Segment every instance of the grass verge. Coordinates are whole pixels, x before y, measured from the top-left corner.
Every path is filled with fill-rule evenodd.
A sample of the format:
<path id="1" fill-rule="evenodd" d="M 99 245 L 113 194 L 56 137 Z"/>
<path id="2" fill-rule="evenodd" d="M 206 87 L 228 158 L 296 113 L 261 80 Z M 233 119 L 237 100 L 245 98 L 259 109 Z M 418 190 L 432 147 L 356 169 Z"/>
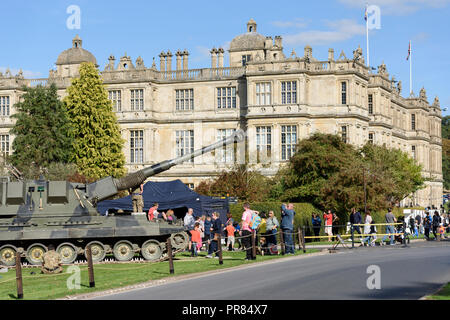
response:
<path id="1" fill-rule="evenodd" d="M 426 300 L 450 300 L 450 283 L 446 283 L 448 284 L 439 290 L 439 291 L 432 295 L 426 297 Z"/>
<path id="2" fill-rule="evenodd" d="M 189 253 L 179 253 L 174 260 L 174 275 L 170 274 L 168 261 L 151 263 L 94 264 L 95 288 L 89 288 L 88 266 L 79 266 L 81 282 L 79 289 L 68 289 L 68 284 L 74 284 L 74 273 L 70 272 L 69 266 L 63 266 L 64 273 L 52 275 L 41 274 L 39 268 L 35 267 L 22 269 L 24 300 L 43 300 L 60 298 L 65 296 L 82 294 L 122 287 L 145 282 L 151 280 L 158 280 L 163 278 L 221 269 L 258 262 L 282 258 L 284 256 L 259 256 L 253 261 L 245 261 L 245 252 L 235 252 L 223 251 L 223 264 L 220 265 L 218 259 L 205 259 L 206 252 L 200 252 L 198 257 L 190 257 Z M 0 273 L 0 300 L 17 300 L 16 275 L 15 269 L 10 269 L 5 273 Z M 313 253 L 319 250 L 309 249 L 305 253 Z M 296 255 L 302 255 L 303 251 L 296 251 Z"/>

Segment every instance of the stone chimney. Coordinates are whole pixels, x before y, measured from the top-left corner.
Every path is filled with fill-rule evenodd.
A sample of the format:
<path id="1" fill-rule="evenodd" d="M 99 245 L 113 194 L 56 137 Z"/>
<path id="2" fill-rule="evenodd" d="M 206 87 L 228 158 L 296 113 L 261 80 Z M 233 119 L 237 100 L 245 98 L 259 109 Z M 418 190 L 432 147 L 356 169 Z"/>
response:
<path id="1" fill-rule="evenodd" d="M 182 61 L 181 60 L 182 58 L 182 54 L 180 50 L 177 50 L 176 55 L 175 53 L 176 59 L 176 70 L 179 71 L 181 70 L 181 65 Z"/>
<path id="2" fill-rule="evenodd" d="M 215 48 L 214 48 L 210 51 L 211 55 L 211 68 L 217 68 L 217 58 L 218 50 Z"/>
<path id="3" fill-rule="evenodd" d="M 189 54 L 187 50 L 186 49 L 182 52 L 183 60 L 183 70 L 188 70 L 188 58 Z"/>
<path id="4" fill-rule="evenodd" d="M 334 61 L 334 49 L 330 48 L 328 51 L 328 61 Z"/>
<path id="5" fill-rule="evenodd" d="M 163 50 L 159 55 L 160 59 L 160 72 L 165 72 L 166 70 L 166 55 Z"/>
<path id="6" fill-rule="evenodd" d="M 170 51 L 169 49 L 167 52 L 167 70 L 168 72 L 172 71 L 172 56 L 173 56 L 171 52 Z"/>
<path id="7" fill-rule="evenodd" d="M 276 46 L 281 49 L 282 47 L 282 37 L 280 36 L 275 36 L 275 46 Z"/>
<path id="8" fill-rule="evenodd" d="M 224 64 L 224 49 L 222 48 L 220 48 L 217 50 L 218 54 L 218 68 L 223 68 Z"/>
<path id="9" fill-rule="evenodd" d="M 312 48 L 308 45 L 304 47 L 304 57 L 307 58 L 311 59 L 312 57 Z"/>

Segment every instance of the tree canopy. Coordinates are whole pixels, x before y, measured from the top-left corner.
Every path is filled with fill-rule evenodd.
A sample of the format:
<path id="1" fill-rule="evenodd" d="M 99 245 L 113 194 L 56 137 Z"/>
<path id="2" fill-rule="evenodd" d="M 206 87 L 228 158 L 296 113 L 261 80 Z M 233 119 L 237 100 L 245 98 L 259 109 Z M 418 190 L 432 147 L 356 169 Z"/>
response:
<path id="1" fill-rule="evenodd" d="M 309 202 L 320 208 L 335 210 L 342 213 L 347 212 L 353 207 L 364 208 L 365 198 L 368 210 L 378 210 L 398 202 L 423 186 L 424 180 L 421 174 L 421 166 L 415 163 L 415 161 L 402 151 L 369 144 L 360 149 L 343 142 L 341 136 L 317 133 L 307 139 L 300 141 L 294 154 L 285 168 L 281 169 L 276 178 L 276 183 L 271 196 L 286 201 Z"/>
<path id="2" fill-rule="evenodd" d="M 73 140 L 73 152 L 71 155 L 70 160 L 77 165 L 79 172 L 83 175 L 91 179 L 96 179 L 110 175 L 116 177 L 122 176 L 125 172 L 124 166 L 125 160 L 122 150 L 124 141 L 121 137 L 119 125 L 115 114 L 112 109 L 112 104 L 107 95 L 107 92 L 98 71 L 92 63 L 82 63 L 79 69 L 80 77 L 72 80 L 72 84 L 67 90 L 68 95 L 64 98 L 64 102 L 67 108 L 71 124 L 70 136 Z"/>
<path id="3" fill-rule="evenodd" d="M 236 164 L 231 170 L 225 170 L 220 173 L 219 176 L 214 179 L 207 181 L 202 181 L 195 189 L 195 191 L 201 194 L 211 196 L 224 196 L 237 197 L 242 200 L 251 201 L 262 201 L 266 200 L 269 194 L 269 185 L 270 187 L 269 179 L 264 176 L 255 170 L 251 170 L 248 166 L 244 164 L 240 165 Z"/>
<path id="4" fill-rule="evenodd" d="M 34 178 L 52 163 L 59 163 L 64 164 L 68 162 L 72 151 L 72 140 L 68 133 L 70 129 L 70 123 L 65 105 L 58 98 L 56 86 L 53 84 L 49 87 L 38 86 L 33 88 L 25 87 L 22 89 L 24 93 L 20 102 L 16 103 L 14 107 L 18 112 L 11 116 L 16 120 L 15 125 L 10 132 L 15 136 L 12 146 L 13 152 L 9 160 L 15 166 L 29 178 Z"/>

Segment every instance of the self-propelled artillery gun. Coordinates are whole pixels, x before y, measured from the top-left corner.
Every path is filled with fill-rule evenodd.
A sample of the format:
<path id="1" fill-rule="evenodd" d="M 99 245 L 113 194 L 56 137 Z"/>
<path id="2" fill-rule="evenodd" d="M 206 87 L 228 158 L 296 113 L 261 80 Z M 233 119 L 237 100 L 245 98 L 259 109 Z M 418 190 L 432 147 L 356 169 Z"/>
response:
<path id="1" fill-rule="evenodd" d="M 93 262 L 100 262 L 110 253 L 119 261 L 129 261 L 139 254 L 143 259 L 153 261 L 158 260 L 167 252 L 166 243 L 168 238 L 175 251 L 187 247 L 189 237 L 182 223 L 172 223 L 162 220 L 149 221 L 146 214 L 119 214 L 103 216 L 96 209 L 96 204 L 100 201 L 113 197 L 123 190 L 135 190 L 148 178 L 193 158 L 229 144 L 243 141 L 244 135 L 243 130 L 237 130 L 234 134 L 225 139 L 188 154 L 150 166 L 120 178 L 106 177 L 89 184 L 73 183 L 65 181 L 48 181 L 44 180 L 22 181 L 0 181 L 0 265 L 9 266 L 14 265 L 16 252 L 20 252 L 31 265 L 40 265 L 44 254 L 50 244 L 54 245 L 64 264 L 73 263 L 79 255 L 85 255 L 87 245 L 91 248 Z"/>

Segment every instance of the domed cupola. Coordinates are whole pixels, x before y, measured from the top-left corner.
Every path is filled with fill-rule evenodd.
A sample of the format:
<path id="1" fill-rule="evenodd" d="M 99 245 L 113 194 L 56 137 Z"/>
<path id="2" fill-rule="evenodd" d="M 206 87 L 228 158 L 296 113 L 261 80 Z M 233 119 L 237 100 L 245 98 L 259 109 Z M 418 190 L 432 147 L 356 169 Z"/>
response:
<path id="1" fill-rule="evenodd" d="M 97 62 L 94 55 L 88 51 L 82 48 L 82 41 L 77 34 L 72 41 L 72 48 L 63 51 L 58 57 L 56 63 L 58 75 L 64 77 L 73 77 L 78 75 L 78 69 L 79 65 L 83 62 L 90 62 L 97 66 Z"/>
<path id="2" fill-rule="evenodd" d="M 229 51 L 232 52 L 244 51 L 253 50 L 264 49 L 265 45 L 265 37 L 257 32 L 257 24 L 252 18 L 247 24 L 247 32 L 236 37 L 231 41 Z"/>

